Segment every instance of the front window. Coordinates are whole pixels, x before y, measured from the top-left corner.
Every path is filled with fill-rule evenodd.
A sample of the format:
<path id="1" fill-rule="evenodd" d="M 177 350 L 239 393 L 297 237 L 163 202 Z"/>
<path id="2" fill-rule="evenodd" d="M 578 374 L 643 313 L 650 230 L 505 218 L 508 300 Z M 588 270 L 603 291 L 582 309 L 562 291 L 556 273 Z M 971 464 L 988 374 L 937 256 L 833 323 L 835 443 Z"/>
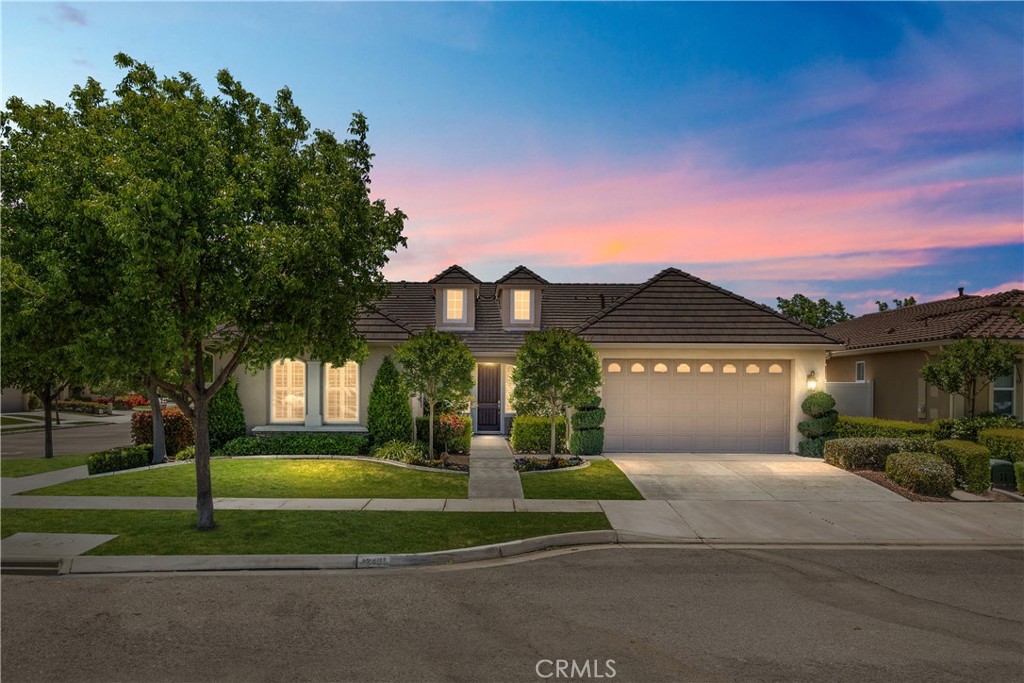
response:
<path id="1" fill-rule="evenodd" d="M 306 364 L 300 360 L 285 359 L 274 363 L 272 367 L 272 407 L 271 422 L 303 422 L 305 413 L 305 378 Z"/>
<path id="2" fill-rule="evenodd" d="M 325 422 L 356 422 L 358 418 L 358 385 L 359 365 L 353 361 L 349 361 L 342 366 L 336 366 L 329 363 L 325 365 L 325 410 L 324 414 Z"/>
<path id="3" fill-rule="evenodd" d="M 445 305 L 444 320 L 447 322 L 466 322 L 466 290 L 462 289 L 447 289 L 445 295 Z"/>
<path id="4" fill-rule="evenodd" d="M 1011 374 L 996 378 L 993 382 L 992 397 L 992 412 L 997 414 L 1008 415 L 1015 415 L 1015 397 L 1014 376 Z"/>
<path id="5" fill-rule="evenodd" d="M 514 290 L 513 295 L 513 321 L 518 322 L 530 322 L 532 319 L 532 292 L 529 290 Z"/>

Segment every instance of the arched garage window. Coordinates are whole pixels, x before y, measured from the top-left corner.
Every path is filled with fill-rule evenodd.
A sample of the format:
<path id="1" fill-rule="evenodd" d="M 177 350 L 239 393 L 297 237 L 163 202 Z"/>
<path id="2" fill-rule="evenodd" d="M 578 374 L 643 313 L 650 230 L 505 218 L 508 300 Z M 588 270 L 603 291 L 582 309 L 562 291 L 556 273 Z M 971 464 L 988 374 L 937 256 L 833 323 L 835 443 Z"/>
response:
<path id="1" fill-rule="evenodd" d="M 619 363 L 608 363 L 607 370 L 608 373 L 620 373 L 622 369 Z"/>
<path id="2" fill-rule="evenodd" d="M 271 422 L 303 422 L 305 413 L 305 383 L 306 365 L 302 360 L 284 359 L 274 363 L 271 370 L 272 397 Z"/>
<path id="3" fill-rule="evenodd" d="M 769 374 L 782 374 L 783 370 L 780 364 L 771 364 L 768 370 Z"/>

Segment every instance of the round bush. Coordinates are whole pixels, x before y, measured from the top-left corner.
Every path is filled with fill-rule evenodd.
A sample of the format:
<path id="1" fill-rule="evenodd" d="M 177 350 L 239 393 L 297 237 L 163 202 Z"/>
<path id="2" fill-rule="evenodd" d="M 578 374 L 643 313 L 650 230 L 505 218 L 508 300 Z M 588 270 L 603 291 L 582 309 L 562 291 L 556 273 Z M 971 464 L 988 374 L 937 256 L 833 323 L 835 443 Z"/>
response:
<path id="1" fill-rule="evenodd" d="M 819 391 L 809 394 L 804 400 L 801 405 L 801 410 L 806 414 L 814 418 L 822 417 L 827 413 L 833 410 L 836 404 L 834 397 L 827 393 Z"/>
<path id="2" fill-rule="evenodd" d="M 839 413 L 831 409 L 822 416 L 798 423 L 798 429 L 801 434 L 808 438 L 812 439 L 828 435 L 832 433 L 838 421 Z"/>
<path id="3" fill-rule="evenodd" d="M 922 452 L 894 453 L 887 458 L 885 473 L 894 482 L 918 494 L 932 496 L 950 496 L 954 489 L 954 469 L 937 456 Z"/>

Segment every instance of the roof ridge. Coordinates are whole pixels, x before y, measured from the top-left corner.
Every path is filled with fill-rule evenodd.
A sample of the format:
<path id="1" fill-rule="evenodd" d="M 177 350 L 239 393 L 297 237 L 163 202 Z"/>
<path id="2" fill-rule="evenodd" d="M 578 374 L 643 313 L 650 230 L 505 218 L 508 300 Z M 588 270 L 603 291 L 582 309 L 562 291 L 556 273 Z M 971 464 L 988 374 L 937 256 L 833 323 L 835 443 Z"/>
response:
<path id="1" fill-rule="evenodd" d="M 480 284 L 481 281 L 457 264 L 453 264 L 430 280 L 429 279 L 428 284 L 437 282 L 448 275 L 454 273 L 462 274 L 476 284 Z"/>
<path id="2" fill-rule="evenodd" d="M 501 284 L 503 283 L 517 274 L 522 273 L 543 284 L 550 284 L 548 281 L 530 269 L 521 264 L 520 264 L 500 278 L 496 280 L 493 284 Z"/>

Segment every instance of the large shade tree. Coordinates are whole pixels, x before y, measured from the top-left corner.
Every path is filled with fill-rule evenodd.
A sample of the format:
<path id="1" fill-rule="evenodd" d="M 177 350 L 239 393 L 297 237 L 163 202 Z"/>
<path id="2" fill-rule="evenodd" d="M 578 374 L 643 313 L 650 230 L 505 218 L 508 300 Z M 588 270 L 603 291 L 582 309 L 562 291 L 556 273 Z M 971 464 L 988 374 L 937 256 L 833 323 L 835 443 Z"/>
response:
<path id="1" fill-rule="evenodd" d="M 361 357 L 365 346 L 354 328 L 359 312 L 386 292 L 381 270 L 403 239 L 404 214 L 369 196 L 371 157 L 364 116 L 353 115 L 347 140 L 340 141 L 329 131 L 313 130 L 285 87 L 272 103 L 262 102 L 224 70 L 217 73 L 219 95 L 211 98 L 189 73 L 160 78 L 149 66 L 120 53 L 114 60 L 126 73 L 111 99 L 94 79 L 74 89 L 67 108 L 8 100 L 4 118 L 4 172 L 15 168 L 17 194 L 3 193 L 3 230 L 26 234 L 42 224 L 54 239 L 36 238 L 34 248 L 65 271 L 74 297 L 69 306 L 80 318 L 79 352 L 91 374 L 111 377 L 144 375 L 179 405 L 195 426 L 198 528 L 214 527 L 208 419 L 210 401 L 239 365 L 264 368 L 275 359 L 303 354 L 334 363 Z M 209 356 L 220 358 L 212 373 Z"/>
<path id="2" fill-rule="evenodd" d="M 958 340 L 943 348 L 935 359 L 922 366 L 920 373 L 925 382 L 951 394 L 963 397 L 970 417 L 975 416 L 977 396 L 997 377 L 1012 375 L 1020 347 L 1004 341 L 984 338 Z"/>
<path id="3" fill-rule="evenodd" d="M 822 298 L 815 301 L 803 294 L 796 293 L 789 299 L 777 297 L 777 309 L 785 316 L 816 329 L 822 329 L 855 317 L 846 311 L 844 304 L 840 300 L 833 303 L 826 299 Z"/>
<path id="4" fill-rule="evenodd" d="M 555 457 L 557 449 L 556 435 L 557 419 L 569 406 L 579 405 L 591 399 L 602 383 L 601 365 L 596 353 L 587 341 L 567 330 L 555 328 L 549 330 L 528 333 L 516 356 L 516 364 L 512 372 L 513 385 L 513 406 L 518 413 L 550 417 L 550 456 Z"/>

